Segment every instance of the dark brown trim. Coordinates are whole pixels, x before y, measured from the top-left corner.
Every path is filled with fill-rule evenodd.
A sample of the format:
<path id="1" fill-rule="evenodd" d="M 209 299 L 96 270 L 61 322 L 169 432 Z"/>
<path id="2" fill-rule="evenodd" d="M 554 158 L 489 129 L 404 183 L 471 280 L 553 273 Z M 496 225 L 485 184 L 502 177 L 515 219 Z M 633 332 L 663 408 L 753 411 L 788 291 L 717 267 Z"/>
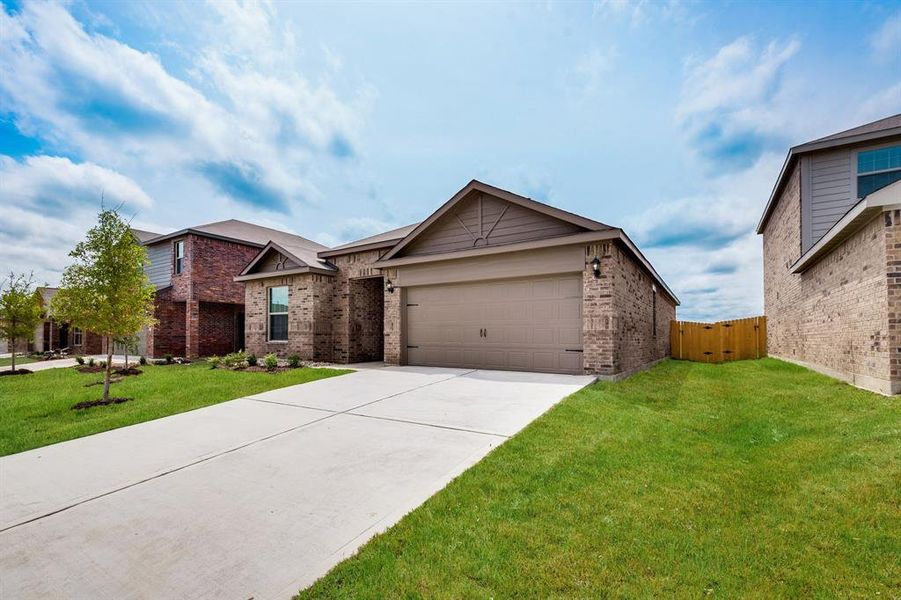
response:
<path id="1" fill-rule="evenodd" d="M 182 236 L 193 235 L 235 243 L 258 248 L 262 248 L 266 245 L 255 242 L 209 233 L 189 228 L 144 241 L 140 245 L 151 246 L 175 238 Z"/>
<path id="2" fill-rule="evenodd" d="M 374 242 L 336 249 L 326 250 L 317 252 L 317 256 L 321 258 L 327 258 L 384 248 L 390 248 L 404 238 L 396 238 L 396 239 Z"/>

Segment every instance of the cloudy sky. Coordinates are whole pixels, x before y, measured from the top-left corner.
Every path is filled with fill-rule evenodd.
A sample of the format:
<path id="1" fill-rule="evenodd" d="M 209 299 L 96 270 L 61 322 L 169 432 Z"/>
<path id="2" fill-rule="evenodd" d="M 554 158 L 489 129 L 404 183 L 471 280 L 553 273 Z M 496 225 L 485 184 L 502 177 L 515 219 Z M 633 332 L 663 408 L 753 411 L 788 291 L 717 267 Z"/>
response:
<path id="1" fill-rule="evenodd" d="M 714 320 L 762 312 L 761 244 L 753 230 L 789 146 L 901 111 L 901 2 L 702 3 L 601 0 L 593 3 L 402 3 L 84 2 L 52 3 L 2 0 L 0 23 L 0 241 L 5 270 L 32 271 L 40 282 L 57 284 L 69 250 L 96 216 L 102 194 L 107 204 L 121 204 L 137 227 L 162 232 L 233 217 L 283 229 L 332 245 L 423 219 L 473 177 L 627 230 L 682 299 L 681 318 Z"/>

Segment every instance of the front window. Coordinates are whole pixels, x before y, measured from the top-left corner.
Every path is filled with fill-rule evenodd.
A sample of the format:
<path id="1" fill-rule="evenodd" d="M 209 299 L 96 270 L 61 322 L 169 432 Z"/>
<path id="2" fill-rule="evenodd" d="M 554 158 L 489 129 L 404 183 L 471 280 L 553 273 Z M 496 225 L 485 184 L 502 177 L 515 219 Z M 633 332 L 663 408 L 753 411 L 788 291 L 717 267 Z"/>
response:
<path id="1" fill-rule="evenodd" d="M 75 327 L 73 334 L 73 346 L 81 346 L 83 342 L 83 334 L 81 329 Z"/>
<path id="2" fill-rule="evenodd" d="M 857 197 L 862 198 L 901 179 L 901 145 L 859 152 L 857 156 L 858 160 L 857 171 Z"/>
<path id="3" fill-rule="evenodd" d="M 175 242 L 174 247 L 174 268 L 176 274 L 181 273 L 183 269 L 184 257 L 184 241 L 180 240 Z"/>
<path id="4" fill-rule="evenodd" d="M 287 341 L 288 337 L 288 286 L 281 286 L 269 288 L 269 341 Z"/>

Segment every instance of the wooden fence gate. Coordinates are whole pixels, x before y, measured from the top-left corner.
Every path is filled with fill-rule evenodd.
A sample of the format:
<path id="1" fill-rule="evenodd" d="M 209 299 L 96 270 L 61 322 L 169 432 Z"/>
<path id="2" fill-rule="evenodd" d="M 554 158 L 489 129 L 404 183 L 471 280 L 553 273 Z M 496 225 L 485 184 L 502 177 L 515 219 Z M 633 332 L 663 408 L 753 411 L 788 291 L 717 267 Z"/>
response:
<path id="1" fill-rule="evenodd" d="M 715 363 L 726 361 L 761 358 L 766 356 L 767 341 L 766 334 L 766 317 L 762 316 L 712 323 L 677 321 L 671 321 L 671 355 L 676 359 Z"/>

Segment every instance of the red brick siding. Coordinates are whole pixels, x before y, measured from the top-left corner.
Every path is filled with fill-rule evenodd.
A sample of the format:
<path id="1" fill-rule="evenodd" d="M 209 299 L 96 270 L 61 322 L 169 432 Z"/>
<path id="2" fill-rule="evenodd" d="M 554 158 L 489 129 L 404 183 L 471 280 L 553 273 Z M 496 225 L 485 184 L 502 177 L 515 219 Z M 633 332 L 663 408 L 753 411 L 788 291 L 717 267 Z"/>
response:
<path id="1" fill-rule="evenodd" d="M 198 352 L 199 356 L 223 355 L 235 351 L 235 339 L 236 335 L 235 326 L 236 314 L 244 310 L 244 305 L 201 302 L 199 306 L 199 321 Z"/>
<path id="2" fill-rule="evenodd" d="M 334 278 L 335 291 L 333 321 L 334 361 L 344 363 L 362 360 L 361 347 L 354 337 L 357 322 L 352 312 L 351 293 L 361 292 L 366 295 L 366 284 L 352 286 L 351 281 L 378 275 L 377 280 L 383 283 L 379 270 L 373 268 L 372 264 L 379 259 L 381 251 L 376 250 L 334 257 L 332 261 L 339 270 Z M 361 303 L 365 304 L 365 297 Z M 374 336 L 376 332 L 369 332 Z"/>
<path id="3" fill-rule="evenodd" d="M 175 356 L 185 356 L 186 340 L 186 320 L 185 303 L 169 300 L 165 289 L 162 294 L 158 295 L 155 304 L 155 317 L 159 323 L 147 334 L 147 354 L 153 357 L 161 357 L 167 354 Z"/>
<path id="4" fill-rule="evenodd" d="M 351 280 L 349 297 L 350 305 L 349 362 L 379 361 L 383 359 L 384 303 L 384 287 L 383 278 L 374 278 Z"/>

